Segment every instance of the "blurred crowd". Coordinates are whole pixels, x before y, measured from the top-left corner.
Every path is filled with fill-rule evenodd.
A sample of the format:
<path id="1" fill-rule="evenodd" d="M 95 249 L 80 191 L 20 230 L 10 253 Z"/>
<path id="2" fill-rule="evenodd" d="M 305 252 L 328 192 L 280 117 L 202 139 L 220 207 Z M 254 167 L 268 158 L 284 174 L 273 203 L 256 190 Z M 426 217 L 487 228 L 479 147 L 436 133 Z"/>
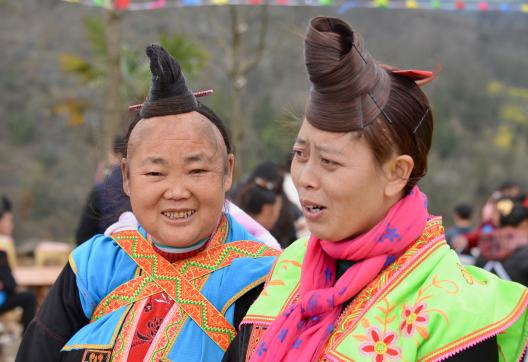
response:
<path id="1" fill-rule="evenodd" d="M 503 279 L 515 281 L 528 286 L 528 198 L 526 193 L 518 182 L 510 180 L 505 182 L 495 191 L 489 197 L 481 208 L 479 214 L 474 216 L 474 208 L 469 204 L 463 203 L 456 206 L 453 211 L 453 218 L 454 226 L 446 230 L 446 238 L 448 242 L 459 254 L 462 261 L 467 264 L 473 264 L 495 273 Z"/>

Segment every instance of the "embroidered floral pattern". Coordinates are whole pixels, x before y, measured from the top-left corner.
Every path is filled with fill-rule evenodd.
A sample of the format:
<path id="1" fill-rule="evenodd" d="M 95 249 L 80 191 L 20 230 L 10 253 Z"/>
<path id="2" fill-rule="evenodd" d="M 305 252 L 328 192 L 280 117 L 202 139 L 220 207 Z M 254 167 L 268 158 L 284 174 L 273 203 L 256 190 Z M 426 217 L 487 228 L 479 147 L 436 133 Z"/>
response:
<path id="1" fill-rule="evenodd" d="M 389 223 L 386 228 L 385 233 L 379 238 L 378 242 L 382 242 L 386 240 L 387 240 L 391 243 L 393 243 L 401 240 L 401 237 L 396 227 L 391 227 L 390 223 Z"/>
<path id="2" fill-rule="evenodd" d="M 382 362 L 390 360 L 397 360 L 401 353 L 400 349 L 392 345 L 397 342 L 397 337 L 395 333 L 391 331 L 389 331 L 384 334 L 376 327 L 372 327 L 368 329 L 367 333 L 370 337 L 370 341 L 361 345 L 360 349 L 362 353 L 371 357 L 373 362 Z"/>
<path id="3" fill-rule="evenodd" d="M 441 246 L 443 242 L 439 241 L 433 244 L 433 240 L 437 239 L 444 231 L 440 218 L 429 220 L 422 235 L 404 254 L 399 257 L 388 267 L 368 286 L 346 307 L 339 319 L 335 329 L 330 338 L 325 349 L 335 350 L 335 348 L 346 334 L 346 331 L 351 329 L 358 322 L 358 318 L 362 313 L 367 305 L 378 292 L 383 289 L 389 279 L 394 277 L 397 271 L 401 270 L 416 254 L 421 253 L 425 250 L 431 251 Z"/>
<path id="4" fill-rule="evenodd" d="M 402 315 L 402 321 L 400 325 L 400 331 L 404 332 L 408 336 L 412 336 L 415 332 L 418 327 L 427 325 L 429 318 L 425 310 L 426 308 L 426 303 L 418 303 L 412 307 L 408 305 L 405 306 Z"/>

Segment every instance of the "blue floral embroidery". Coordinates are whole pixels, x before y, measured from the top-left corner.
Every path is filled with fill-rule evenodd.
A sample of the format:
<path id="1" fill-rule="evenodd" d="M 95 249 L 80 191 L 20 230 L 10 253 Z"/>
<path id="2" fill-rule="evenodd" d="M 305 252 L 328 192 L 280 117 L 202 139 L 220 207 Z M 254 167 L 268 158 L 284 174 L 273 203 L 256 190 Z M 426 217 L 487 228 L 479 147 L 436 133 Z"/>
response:
<path id="1" fill-rule="evenodd" d="M 389 266 L 391 264 L 395 261 L 396 257 L 393 255 L 389 255 L 386 260 L 384 266 L 385 267 Z"/>
<path id="2" fill-rule="evenodd" d="M 269 350 L 264 346 L 266 345 L 265 342 L 262 342 L 257 350 L 257 354 L 260 356 L 261 356 Z"/>
<path id="3" fill-rule="evenodd" d="M 328 325 L 327 328 L 325 332 L 326 336 L 330 335 L 332 332 L 334 328 L 334 324 L 332 323 Z"/>
<path id="4" fill-rule="evenodd" d="M 316 309 L 319 305 L 318 301 L 319 295 L 318 293 L 314 293 L 310 298 L 308 301 L 308 303 L 307 307 L 308 311 L 312 311 Z"/>
<path id="5" fill-rule="evenodd" d="M 334 306 L 334 301 L 333 296 L 331 296 L 327 298 L 327 303 L 329 308 L 333 308 Z"/>
<path id="6" fill-rule="evenodd" d="M 281 331 L 279 333 L 278 338 L 281 343 L 283 342 L 288 332 L 288 329 L 281 329 Z"/>
<path id="7" fill-rule="evenodd" d="M 398 234 L 397 229 L 396 227 L 392 228 L 391 227 L 390 223 L 389 222 L 386 229 L 384 234 L 379 238 L 378 242 L 383 242 L 384 240 L 388 240 L 392 243 L 396 241 L 400 241 L 401 239 L 400 235 Z"/>
<path id="8" fill-rule="evenodd" d="M 285 317 L 289 317 L 294 310 L 294 308 L 293 307 L 289 307 L 288 310 L 285 311 L 284 314 Z"/>
<path id="9" fill-rule="evenodd" d="M 326 281 L 330 281 L 332 277 L 333 274 L 329 267 L 326 267 L 325 272 L 325 277 Z"/>
<path id="10" fill-rule="evenodd" d="M 295 349 L 299 348 L 300 344 L 301 346 L 302 340 L 298 339 L 297 339 L 294 344 L 293 347 Z"/>

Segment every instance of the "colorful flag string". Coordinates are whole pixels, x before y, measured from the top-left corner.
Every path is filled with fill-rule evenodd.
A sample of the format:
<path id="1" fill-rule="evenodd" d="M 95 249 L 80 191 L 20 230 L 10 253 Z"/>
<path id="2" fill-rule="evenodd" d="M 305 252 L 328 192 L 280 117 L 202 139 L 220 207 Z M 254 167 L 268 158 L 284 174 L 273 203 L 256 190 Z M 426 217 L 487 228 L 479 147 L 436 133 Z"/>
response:
<path id="1" fill-rule="evenodd" d="M 135 11 L 195 6 L 245 5 L 255 6 L 260 5 L 283 6 L 335 6 L 340 14 L 355 8 L 377 8 L 417 10 L 415 9 L 454 11 L 479 11 L 516 12 L 528 13 L 528 0 L 466 0 L 350 0 L 62 0 L 67 2 L 110 9 Z"/>

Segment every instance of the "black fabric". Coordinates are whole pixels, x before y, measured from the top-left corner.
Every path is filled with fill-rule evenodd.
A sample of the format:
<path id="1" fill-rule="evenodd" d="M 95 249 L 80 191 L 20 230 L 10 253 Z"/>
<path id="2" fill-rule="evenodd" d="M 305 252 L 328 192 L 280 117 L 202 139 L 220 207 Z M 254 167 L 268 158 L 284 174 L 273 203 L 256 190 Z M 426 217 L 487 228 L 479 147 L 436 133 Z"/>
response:
<path id="1" fill-rule="evenodd" d="M 23 327 L 25 331 L 34 317 L 35 316 L 36 302 L 36 294 L 32 291 L 23 291 L 19 292 L 16 292 L 7 296 L 7 298 L 4 302 L 0 308 L 0 313 L 2 313 L 13 309 L 17 307 L 21 307 L 23 309 L 22 320 Z"/>
<path id="2" fill-rule="evenodd" d="M 504 269 L 512 281 L 528 286 L 528 247 L 524 247 L 517 250 L 509 257 L 501 261 L 500 262 L 504 268 Z M 479 267 L 483 267 L 488 261 L 487 259 L 480 258 L 476 261 L 475 265 Z M 490 272 L 496 273 L 495 269 Z"/>
<path id="3" fill-rule="evenodd" d="M 484 341 L 469 349 L 463 351 L 445 360 L 451 362 L 498 362 L 499 360 L 498 348 L 496 336 L 493 337 Z"/>
<path id="4" fill-rule="evenodd" d="M 6 292 L 7 296 L 5 301 L 0 307 L 0 313 L 8 311 L 17 307 L 23 308 L 22 323 L 25 331 L 35 314 L 36 302 L 36 296 L 34 292 L 30 291 L 24 291 L 18 292 L 16 291 L 17 285 L 9 265 L 7 254 L 5 251 L 0 251 L 0 279 L 1 285 L 0 290 Z"/>
<path id="5" fill-rule="evenodd" d="M 290 245 L 297 240 L 297 235 L 295 227 L 295 223 L 299 218 L 303 216 L 302 211 L 294 204 L 289 200 L 285 194 L 282 194 L 282 203 L 278 219 L 270 232 L 277 240 L 283 249 L 287 248 Z"/>
<path id="6" fill-rule="evenodd" d="M 47 297 L 36 316 L 29 325 L 25 333 L 15 361 L 26 362 L 32 362 L 36 361 L 49 362 L 61 360 L 60 350 L 64 345 L 78 330 L 89 322 L 83 312 L 79 297 L 79 292 L 76 283 L 76 277 L 68 263 L 52 287 Z M 82 350 L 75 353 L 76 354 L 82 353 Z M 80 354 L 78 357 L 77 361 L 80 361 Z"/>
<path id="7" fill-rule="evenodd" d="M 8 295 L 14 292 L 17 286 L 17 284 L 13 276 L 11 269 L 9 265 L 7 253 L 4 251 L 0 250 L 0 281 L 1 283 L 0 290 L 5 291 Z"/>
<path id="8" fill-rule="evenodd" d="M 528 287 L 528 248 L 526 246 L 515 251 L 515 253 L 505 260 L 502 263 L 506 271 L 512 280 L 521 284 Z"/>
<path id="9" fill-rule="evenodd" d="M 498 362 L 498 348 L 496 338 L 495 336 L 444 360 L 448 362 Z M 249 324 L 244 324 L 240 329 L 236 337 L 230 345 L 221 362 L 242 362 L 246 361 L 246 356 L 252 330 L 253 326 Z"/>
<path id="10" fill-rule="evenodd" d="M 240 323 L 253 303 L 258 297 L 262 291 L 265 283 L 262 283 L 252 289 L 239 298 L 235 303 L 234 321 L 233 324 L 238 331 L 238 327 Z"/>
<path id="11" fill-rule="evenodd" d="M 248 346 L 250 339 L 251 333 L 253 326 L 249 324 L 243 324 L 239 329 L 238 333 L 235 338 L 231 343 L 223 357 L 222 362 L 245 362 Z"/>
<path id="12" fill-rule="evenodd" d="M 75 239 L 77 245 L 79 245 L 91 238 L 93 236 L 101 233 L 99 226 L 99 221 L 101 213 L 99 207 L 97 203 L 97 189 L 94 187 L 91 191 L 87 199 L 82 213 L 80 219 L 78 227 L 76 231 Z"/>
<path id="13" fill-rule="evenodd" d="M 75 237 L 77 245 L 79 245 L 97 234 L 102 234 L 112 224 L 117 221 L 120 214 L 126 211 L 131 211 L 131 207 L 130 200 L 123 190 L 123 180 L 120 166 L 114 166 L 107 177 L 101 182 L 94 186 L 89 195 L 82 213 Z"/>

